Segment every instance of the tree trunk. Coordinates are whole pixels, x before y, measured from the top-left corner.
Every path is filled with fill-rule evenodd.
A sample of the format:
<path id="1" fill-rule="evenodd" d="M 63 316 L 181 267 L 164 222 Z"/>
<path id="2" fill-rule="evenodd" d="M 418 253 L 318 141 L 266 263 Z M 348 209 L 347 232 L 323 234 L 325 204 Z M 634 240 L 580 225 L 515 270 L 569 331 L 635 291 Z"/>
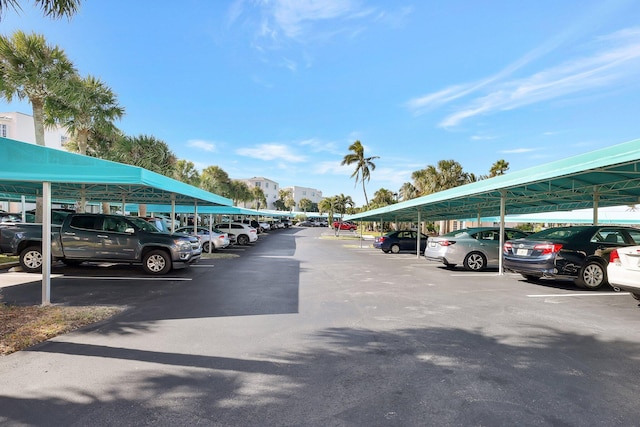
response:
<path id="1" fill-rule="evenodd" d="M 41 146 L 45 146 L 44 131 L 44 105 L 43 100 L 35 99 L 30 102 L 32 102 L 33 115 L 34 119 L 35 139 L 37 145 Z"/>

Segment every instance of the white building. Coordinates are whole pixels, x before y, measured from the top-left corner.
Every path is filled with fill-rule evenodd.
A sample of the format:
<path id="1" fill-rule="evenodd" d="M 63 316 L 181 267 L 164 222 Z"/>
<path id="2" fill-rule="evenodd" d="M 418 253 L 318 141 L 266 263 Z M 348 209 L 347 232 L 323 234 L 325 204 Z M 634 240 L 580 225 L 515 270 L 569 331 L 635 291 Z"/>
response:
<path id="1" fill-rule="evenodd" d="M 322 192 L 319 190 L 312 188 L 296 186 L 287 187 L 282 189 L 289 190 L 295 202 L 296 209 L 301 210 L 299 206 L 299 202 L 303 199 L 308 199 L 312 202 L 317 204 L 323 199 Z"/>
<path id="2" fill-rule="evenodd" d="M 17 112 L 2 112 L 0 115 L 0 137 L 3 137 L 19 141 L 35 144 L 35 127 L 33 117 L 30 115 Z M 62 149 L 64 145 L 69 139 L 69 135 L 65 128 L 58 126 L 53 128 L 45 127 L 45 146 L 57 149 Z"/>
<path id="3" fill-rule="evenodd" d="M 244 182 L 251 188 L 256 187 L 261 188 L 265 196 L 267 202 L 267 206 L 260 206 L 259 209 L 275 209 L 274 202 L 279 199 L 279 194 L 280 187 L 278 183 L 272 180 L 262 177 L 255 177 L 247 179 L 238 179 Z M 251 208 L 259 208 L 256 206 L 250 206 L 253 204 L 250 202 L 248 203 L 241 203 L 242 207 Z"/>

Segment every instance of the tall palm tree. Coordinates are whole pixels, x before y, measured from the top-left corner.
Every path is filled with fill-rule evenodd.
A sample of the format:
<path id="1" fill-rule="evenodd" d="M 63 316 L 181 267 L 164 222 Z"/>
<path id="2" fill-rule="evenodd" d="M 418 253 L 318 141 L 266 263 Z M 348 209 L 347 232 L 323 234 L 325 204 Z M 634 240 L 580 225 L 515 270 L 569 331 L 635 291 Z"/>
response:
<path id="1" fill-rule="evenodd" d="M 370 174 L 376 167 L 372 160 L 380 158 L 377 156 L 365 157 L 364 152 L 364 148 L 360 141 L 357 140 L 347 148 L 352 152 L 346 155 L 345 155 L 340 165 L 349 165 L 356 164 L 356 168 L 351 177 L 355 177 L 355 184 L 357 185 L 358 181 L 362 181 L 362 185 L 365 199 L 365 205 L 368 205 L 368 200 L 365 186 L 365 182 L 370 180 Z"/>
<path id="2" fill-rule="evenodd" d="M 67 128 L 76 143 L 80 154 L 86 155 L 89 141 L 92 134 L 108 135 L 116 133 L 117 129 L 113 123 L 113 121 L 122 117 L 124 113 L 124 109 L 118 105 L 115 94 L 100 80 L 92 76 L 85 78 L 74 76 L 68 83 L 67 87 L 63 90 L 59 97 L 53 98 L 47 104 L 45 110 L 48 114 L 45 123 L 51 125 L 58 123 Z"/>
<path id="3" fill-rule="evenodd" d="M 329 224 L 333 224 L 333 215 L 334 211 L 333 204 L 333 199 L 331 198 L 323 198 L 318 204 L 318 209 L 320 214 L 328 213 L 328 220 Z"/>
<path id="4" fill-rule="evenodd" d="M 56 46 L 51 46 L 47 44 L 44 36 L 33 33 L 29 35 L 21 31 L 17 31 L 10 37 L 0 36 L 0 96 L 4 98 L 9 102 L 16 98 L 21 100 L 27 98 L 31 104 L 33 112 L 36 145 L 44 146 L 45 103 L 50 99 L 55 99 L 65 90 L 70 79 L 77 74 L 73 65 L 62 50 Z"/>
<path id="5" fill-rule="evenodd" d="M 243 181 L 235 180 L 230 181 L 230 192 L 229 196 L 233 201 L 235 206 L 240 202 L 247 202 L 253 200 L 253 194 L 247 184 Z"/>
<path id="6" fill-rule="evenodd" d="M 333 208 L 335 212 L 341 214 L 340 221 L 341 223 L 343 217 L 349 208 L 353 208 L 355 204 L 351 197 L 352 196 L 346 196 L 342 193 L 339 195 L 333 196 L 332 201 Z M 340 225 L 336 229 L 336 235 L 339 235 L 340 229 Z"/>
<path id="7" fill-rule="evenodd" d="M 64 17 L 71 18 L 78 10 L 82 0 L 35 0 L 34 2 L 41 8 L 45 16 L 50 17 L 55 19 Z M 22 11 L 18 0 L 0 0 L 0 20 L 5 12 L 9 7 L 16 11 Z"/>
<path id="8" fill-rule="evenodd" d="M 301 209 L 304 211 L 305 215 L 307 211 L 312 207 L 313 203 L 310 199 L 306 198 L 304 198 L 300 200 L 298 204 L 300 209 Z"/>
<path id="9" fill-rule="evenodd" d="M 500 159 L 493 164 L 490 170 L 490 172 L 489 177 L 493 177 L 497 176 L 502 175 L 509 169 L 509 162 L 505 161 L 504 159 Z"/>

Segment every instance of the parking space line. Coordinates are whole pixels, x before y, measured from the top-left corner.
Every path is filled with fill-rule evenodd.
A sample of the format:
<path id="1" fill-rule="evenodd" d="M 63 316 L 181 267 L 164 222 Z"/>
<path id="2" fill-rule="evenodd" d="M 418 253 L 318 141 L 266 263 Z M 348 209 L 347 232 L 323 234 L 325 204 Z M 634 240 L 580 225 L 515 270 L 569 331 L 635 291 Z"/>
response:
<path id="1" fill-rule="evenodd" d="M 215 266 L 212 264 L 208 264 L 210 265 L 204 264 L 194 264 L 189 266 L 191 267 L 190 268 L 212 268 Z"/>
<path id="2" fill-rule="evenodd" d="M 627 292 L 598 292 L 596 293 L 583 293 L 561 294 L 553 294 L 531 295 L 527 295 L 527 297 L 532 298 L 538 298 L 559 297 L 573 297 L 596 296 L 612 296 L 623 295 L 628 296 L 631 294 Z"/>
<path id="3" fill-rule="evenodd" d="M 127 277 L 105 276 L 61 276 L 62 278 L 73 279 L 81 279 L 104 280 L 131 280 L 154 281 L 191 281 L 193 278 L 173 277 Z"/>

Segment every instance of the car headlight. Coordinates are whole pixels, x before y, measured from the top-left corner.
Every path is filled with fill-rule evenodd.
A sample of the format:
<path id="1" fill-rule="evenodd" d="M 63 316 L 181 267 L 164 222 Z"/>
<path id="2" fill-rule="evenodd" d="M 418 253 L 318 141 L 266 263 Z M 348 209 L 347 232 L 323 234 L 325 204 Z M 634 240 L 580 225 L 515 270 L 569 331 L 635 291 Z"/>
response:
<path id="1" fill-rule="evenodd" d="M 174 239 L 175 244 L 177 245 L 179 250 L 186 251 L 187 251 L 191 249 L 191 245 L 189 241 L 180 239 L 176 239 L 175 241 Z"/>

